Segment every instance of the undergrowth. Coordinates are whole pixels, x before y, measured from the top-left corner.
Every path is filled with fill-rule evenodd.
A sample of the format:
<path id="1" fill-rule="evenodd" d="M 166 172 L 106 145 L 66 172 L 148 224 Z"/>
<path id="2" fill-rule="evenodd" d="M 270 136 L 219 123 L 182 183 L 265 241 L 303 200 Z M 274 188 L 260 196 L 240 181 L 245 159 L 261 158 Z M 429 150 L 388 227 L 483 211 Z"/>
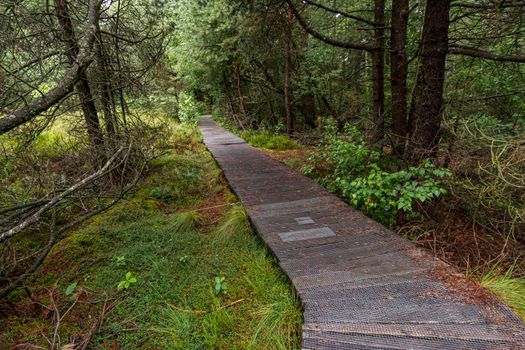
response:
<path id="1" fill-rule="evenodd" d="M 220 172 L 201 142 L 197 130 L 187 126 L 176 126 L 173 143 L 174 147 L 168 154 L 151 162 L 147 176 L 134 195 L 107 212 L 94 218 L 59 242 L 35 277 L 29 291 L 33 300 L 29 299 L 23 290 L 14 293 L 0 310 L 6 317 L 0 320 L 1 333 L 0 348 L 9 348 L 18 344 L 47 347 L 56 330 L 60 339 L 59 345 L 74 344 L 78 346 L 98 320 L 103 321 L 89 341 L 92 349 L 300 349 L 301 306 L 289 282 L 261 242 L 252 232 L 245 213 L 220 179 Z M 52 304 L 63 310 L 72 305 L 72 309 L 58 325 L 52 311 Z M 227 287 L 218 294 L 214 290 L 217 277 Z"/>
<path id="2" fill-rule="evenodd" d="M 255 130 L 249 130 L 240 132 L 240 136 L 247 142 L 253 146 L 263 148 L 282 151 L 286 150 L 301 149 L 302 147 L 299 143 L 291 139 L 287 135 L 281 134 L 276 134 L 265 131 Z"/>
<path id="3" fill-rule="evenodd" d="M 322 142 L 315 151 L 310 152 L 307 165 L 302 170 L 304 174 L 313 178 L 330 191 L 338 194 L 355 207 L 371 217 L 386 225 L 392 226 L 417 216 L 415 208 L 416 202 L 422 203 L 438 197 L 446 192 L 443 181 L 447 177 L 451 175 L 448 170 L 436 168 L 430 161 L 424 161 L 421 165 L 405 167 L 399 170 L 393 169 L 392 164 L 396 160 L 383 157 L 379 152 L 369 149 L 357 128 L 347 124 L 343 135 L 338 133 L 335 125 L 327 124 Z"/>

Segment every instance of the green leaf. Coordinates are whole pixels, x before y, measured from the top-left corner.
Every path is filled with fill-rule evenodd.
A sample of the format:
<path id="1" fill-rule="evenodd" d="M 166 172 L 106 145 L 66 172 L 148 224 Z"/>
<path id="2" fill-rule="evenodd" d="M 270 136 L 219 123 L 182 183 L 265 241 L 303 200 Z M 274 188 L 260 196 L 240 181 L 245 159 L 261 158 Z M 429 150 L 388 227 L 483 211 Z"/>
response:
<path id="1" fill-rule="evenodd" d="M 76 290 L 77 286 L 77 282 L 75 282 L 71 284 L 66 288 L 65 293 L 65 295 L 68 296 L 70 295 Z"/>

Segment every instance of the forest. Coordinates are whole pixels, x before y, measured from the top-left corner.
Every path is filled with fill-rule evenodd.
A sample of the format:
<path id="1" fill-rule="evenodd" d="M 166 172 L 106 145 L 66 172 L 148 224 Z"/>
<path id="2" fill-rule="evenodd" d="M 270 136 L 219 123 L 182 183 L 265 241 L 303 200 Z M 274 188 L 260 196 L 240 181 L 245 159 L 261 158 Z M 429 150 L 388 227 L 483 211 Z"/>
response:
<path id="1" fill-rule="evenodd" d="M 294 285 L 252 224 L 248 214 L 204 143 L 199 124 L 203 114 L 274 159 L 309 178 L 356 209 L 451 266 L 474 285 L 500 300 L 525 322 L 525 1 L 521 0 L 300 0 L 1 0 L 0 5 L 0 349 L 300 349 L 304 309 Z"/>

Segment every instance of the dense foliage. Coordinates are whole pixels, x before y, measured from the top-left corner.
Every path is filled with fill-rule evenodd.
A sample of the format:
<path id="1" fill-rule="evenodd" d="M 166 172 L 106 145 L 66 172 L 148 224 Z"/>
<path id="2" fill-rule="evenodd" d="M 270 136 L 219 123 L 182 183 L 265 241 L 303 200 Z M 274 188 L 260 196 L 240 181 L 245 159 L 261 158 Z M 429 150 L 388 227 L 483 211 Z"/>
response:
<path id="1" fill-rule="evenodd" d="M 307 165 L 302 169 L 304 173 L 315 178 L 328 189 L 339 194 L 351 204 L 386 225 L 403 224 L 406 219 L 405 214 L 412 217 L 416 214 L 415 207 L 416 202 L 422 203 L 438 197 L 446 192 L 443 183 L 443 178 L 451 175 L 450 171 L 446 169 L 438 169 L 427 159 L 419 165 L 396 171 L 390 170 L 387 163 L 381 156 L 379 152 L 369 150 L 362 136 L 356 127 L 346 125 L 343 132 L 344 136 L 340 138 L 334 125 L 326 128 L 323 141 L 309 156 Z"/>

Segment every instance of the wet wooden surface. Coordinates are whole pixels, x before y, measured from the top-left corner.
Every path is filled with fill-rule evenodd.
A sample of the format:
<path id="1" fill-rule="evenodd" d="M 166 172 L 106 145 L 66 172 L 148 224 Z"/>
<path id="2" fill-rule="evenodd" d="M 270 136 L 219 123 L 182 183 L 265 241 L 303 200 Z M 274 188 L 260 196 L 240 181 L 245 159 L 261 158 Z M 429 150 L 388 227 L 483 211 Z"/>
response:
<path id="1" fill-rule="evenodd" d="M 255 228 L 292 282 L 304 306 L 303 349 L 496 349 L 500 350 L 525 349 L 525 328 L 522 322 L 505 306 L 489 295 L 472 292 L 453 269 L 376 222 L 357 211 L 309 179 L 247 144 L 243 140 L 222 128 L 209 118 L 203 118 L 200 124 L 205 144 L 221 168 L 231 187 L 245 207 Z"/>

